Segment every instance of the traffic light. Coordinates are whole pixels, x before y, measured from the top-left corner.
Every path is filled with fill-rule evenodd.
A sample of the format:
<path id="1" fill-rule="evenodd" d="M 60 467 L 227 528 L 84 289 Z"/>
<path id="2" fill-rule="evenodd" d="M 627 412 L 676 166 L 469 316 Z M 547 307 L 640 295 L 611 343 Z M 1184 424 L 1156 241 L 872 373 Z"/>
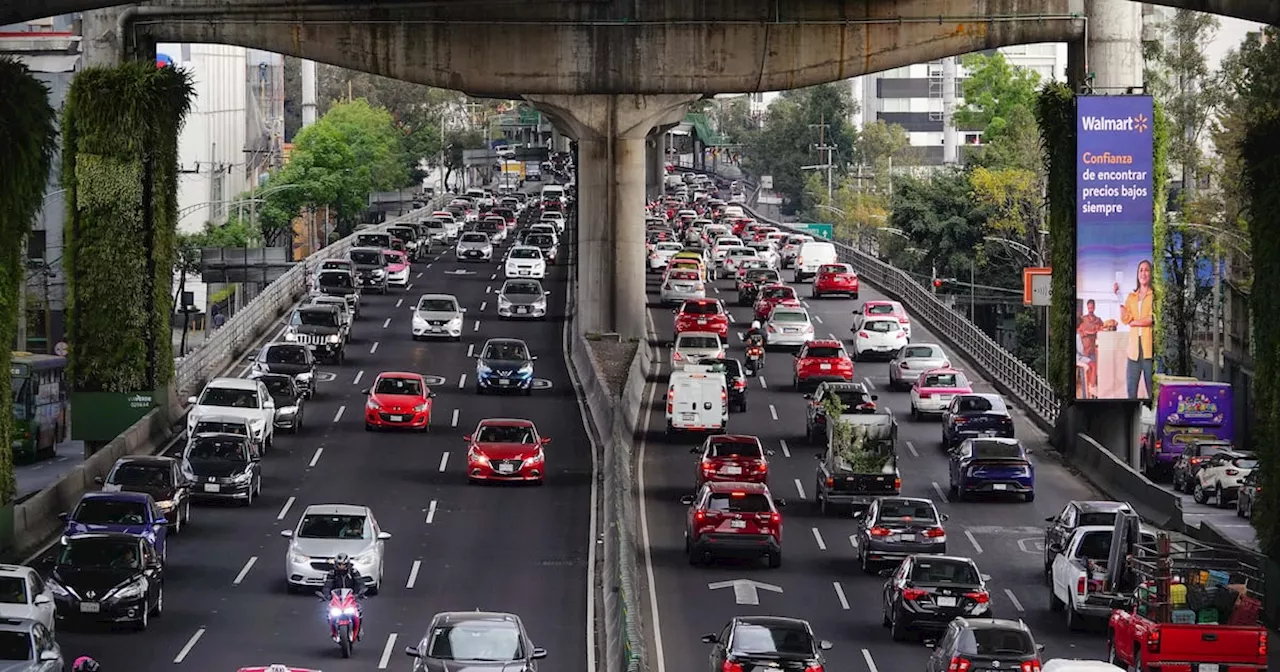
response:
<path id="1" fill-rule="evenodd" d="M 933 279 L 933 286 L 935 290 L 942 288 L 946 281 L 940 278 Z"/>

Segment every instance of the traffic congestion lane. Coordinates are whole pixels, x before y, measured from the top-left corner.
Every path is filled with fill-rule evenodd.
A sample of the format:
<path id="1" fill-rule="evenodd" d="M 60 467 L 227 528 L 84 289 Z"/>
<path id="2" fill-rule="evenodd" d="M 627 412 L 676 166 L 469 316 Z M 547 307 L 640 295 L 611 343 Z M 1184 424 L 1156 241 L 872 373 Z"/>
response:
<path id="1" fill-rule="evenodd" d="M 390 633 L 416 640 L 435 611 L 457 608 L 511 609 L 535 624 L 531 630 L 565 668 L 585 668 L 586 561 L 577 559 L 587 548 L 591 459 L 563 362 L 560 334 L 564 291 L 563 270 L 554 270 L 548 284 L 557 316 L 541 324 L 499 323 L 492 303 L 497 264 L 467 265 L 468 275 L 451 274 L 460 268 L 446 257 L 414 268 L 424 274 L 407 293 L 368 297 L 344 366 L 323 366 L 333 377 L 307 409 L 307 426 L 299 437 L 282 437 L 266 462 L 263 499 L 248 511 L 202 506 L 193 517 L 193 527 L 175 540 L 171 554 L 165 618 L 154 621 L 145 649 L 112 633 L 66 633 L 63 648 L 98 656 L 102 662 L 120 667 L 194 660 L 224 667 L 284 658 L 334 667 L 337 650 L 327 638 L 318 600 L 284 594 L 283 565 L 286 543 L 278 530 L 292 528 L 306 504 L 339 501 L 370 504 L 382 527 L 396 535 L 387 542 L 385 591 L 368 603 L 371 632 L 352 664 L 366 670 Z M 529 416 L 555 441 L 547 450 L 552 463 L 546 488 L 471 488 L 465 485 L 463 436 L 482 416 Z M 365 433 L 362 418 L 365 397 L 359 393 L 379 370 L 409 369 L 447 379 L 437 390 L 431 432 L 427 434 Z M 552 386 L 530 398 L 476 397 L 469 386 L 458 390 L 458 383 L 475 374 L 466 352 L 493 336 L 522 336 L 539 357 L 537 374 Z M 454 292 L 468 309 L 469 331 L 460 343 L 413 343 L 409 334 L 409 308 L 427 291 Z M 573 409 L 572 422 L 565 422 L 565 407 Z"/>
<path id="2" fill-rule="evenodd" d="M 707 648 L 697 636 L 719 629 L 728 617 L 741 613 L 787 614 L 810 619 L 820 637 L 831 639 L 838 646 L 829 655 L 831 669 L 918 669 L 928 654 L 920 645 L 894 645 L 880 626 L 881 578 L 862 575 L 849 536 L 856 526 L 847 516 L 821 518 L 810 510 L 817 446 L 808 445 L 803 438 L 805 399 L 790 388 L 792 358 L 785 350 L 769 351 L 763 377 L 750 381 L 750 413 L 730 415 L 730 432 L 756 435 L 776 453 L 771 459 L 771 490 L 785 499 L 783 567 L 771 571 L 749 563 L 718 563 L 710 568 L 690 567 L 683 555 L 683 533 L 686 508 L 677 501 L 692 490 L 693 457 L 687 450 L 700 439 L 667 441 L 662 403 L 651 403 L 643 453 L 644 488 L 649 550 L 666 667 L 675 670 L 704 665 Z M 946 502 L 947 470 L 937 420 L 910 421 L 908 393 L 888 391 L 888 363 L 858 362 L 855 373 L 900 420 L 899 457 L 905 495 L 932 498 L 951 519 L 947 522 L 949 552 L 973 557 L 992 580 L 993 604 L 998 615 L 1025 618 L 1049 649 L 1048 655 L 1091 655 L 1099 645 L 1088 635 L 1066 635 L 1060 619 L 1048 619 L 1046 588 L 1040 577 L 1040 540 L 1045 520 L 1070 500 L 1097 496 L 1044 451 L 1043 437 L 1023 419 L 1017 421 L 1019 436 L 1036 451 L 1037 495 L 1035 502 Z M 847 339 L 854 309 L 864 300 L 884 298 L 864 286 L 861 300 L 804 298 L 819 335 Z M 709 584 L 748 578 L 783 589 L 757 588 L 760 606 L 738 605 L 730 591 L 711 590 Z M 750 308 L 730 306 L 732 356 L 742 357 L 742 346 L 736 334 L 750 324 Z M 653 308 L 653 318 L 661 339 L 669 342 L 672 333 L 670 309 Z M 735 298 L 731 282 L 719 281 L 710 295 L 730 302 Z M 926 328 L 913 324 L 915 343 L 933 340 Z M 953 353 L 953 362 L 975 378 L 972 369 Z M 978 390 L 993 391 L 978 379 Z"/>

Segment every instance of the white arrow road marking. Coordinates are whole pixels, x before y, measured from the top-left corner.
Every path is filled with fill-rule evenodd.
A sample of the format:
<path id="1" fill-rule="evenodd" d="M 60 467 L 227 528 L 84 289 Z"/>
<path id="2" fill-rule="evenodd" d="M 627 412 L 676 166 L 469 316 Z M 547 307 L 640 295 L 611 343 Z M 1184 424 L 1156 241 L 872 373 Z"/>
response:
<path id="1" fill-rule="evenodd" d="M 783 589 L 778 586 L 747 579 L 737 579 L 725 581 L 708 583 L 708 588 L 714 590 L 733 587 L 736 603 L 740 605 L 759 605 L 759 591 L 764 590 L 777 593 L 783 593 Z"/>

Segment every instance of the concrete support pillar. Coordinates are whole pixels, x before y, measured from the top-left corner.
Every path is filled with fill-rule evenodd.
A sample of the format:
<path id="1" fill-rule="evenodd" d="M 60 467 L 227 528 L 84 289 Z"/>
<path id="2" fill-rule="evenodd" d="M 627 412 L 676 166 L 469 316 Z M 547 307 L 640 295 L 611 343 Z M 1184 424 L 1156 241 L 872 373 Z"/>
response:
<path id="1" fill-rule="evenodd" d="M 665 181 L 665 166 L 667 162 L 667 132 L 676 125 L 673 124 L 655 127 L 649 135 L 646 145 L 646 194 L 648 200 L 654 200 L 662 195 Z"/>
<path id="2" fill-rule="evenodd" d="M 1085 7 L 1088 18 L 1086 43 L 1074 42 L 1069 45 L 1068 60 L 1068 80 L 1079 92 L 1082 86 L 1088 86 L 1097 95 L 1123 95 L 1130 92 L 1137 93 L 1144 84 L 1144 60 L 1142 54 L 1142 4 L 1123 0 L 1085 0 Z"/>
<path id="3" fill-rule="evenodd" d="M 118 65 L 125 60 L 124 46 L 120 41 L 117 29 L 118 20 L 126 8 L 117 6 L 82 12 L 80 34 L 82 38 L 80 46 L 82 57 L 82 67 L 108 67 Z"/>
<path id="4" fill-rule="evenodd" d="M 683 118 L 687 105 L 701 96 L 696 94 L 674 95 L 560 95 L 526 96 L 527 100 L 554 119 L 578 144 L 578 188 L 576 320 L 579 333 L 616 333 L 626 340 L 646 338 L 646 282 L 644 248 L 644 217 L 647 139 L 653 127 L 671 124 Z"/>

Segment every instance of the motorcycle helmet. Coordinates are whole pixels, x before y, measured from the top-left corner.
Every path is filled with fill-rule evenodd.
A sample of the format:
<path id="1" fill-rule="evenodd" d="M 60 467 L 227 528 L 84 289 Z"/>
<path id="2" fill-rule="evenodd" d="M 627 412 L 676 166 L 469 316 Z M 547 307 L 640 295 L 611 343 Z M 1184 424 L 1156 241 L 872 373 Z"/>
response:
<path id="1" fill-rule="evenodd" d="M 87 656 L 81 656 L 75 660 L 72 668 L 72 672 L 100 672 L 100 665 L 93 659 Z"/>
<path id="2" fill-rule="evenodd" d="M 753 320 L 751 326 L 751 330 L 757 331 L 761 329 L 761 324 L 759 320 Z"/>
<path id="3" fill-rule="evenodd" d="M 335 556 L 333 563 L 334 571 L 344 572 L 350 567 L 350 557 L 345 553 L 340 553 Z"/>

